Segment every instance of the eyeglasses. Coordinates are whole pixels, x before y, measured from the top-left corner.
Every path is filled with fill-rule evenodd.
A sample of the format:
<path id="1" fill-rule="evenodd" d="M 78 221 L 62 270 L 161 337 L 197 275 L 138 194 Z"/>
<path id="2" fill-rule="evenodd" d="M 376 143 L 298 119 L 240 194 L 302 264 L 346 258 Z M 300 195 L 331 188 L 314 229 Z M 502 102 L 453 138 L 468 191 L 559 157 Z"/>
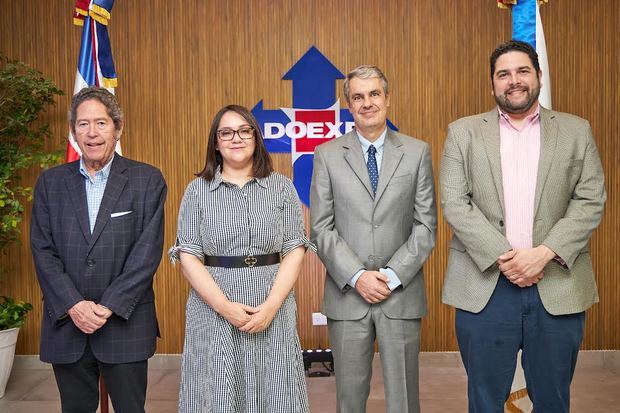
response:
<path id="1" fill-rule="evenodd" d="M 245 126 L 247 127 L 242 127 L 237 130 L 227 128 L 221 129 L 216 132 L 219 139 L 223 141 L 230 141 L 234 139 L 235 133 L 243 140 L 248 140 L 254 138 L 254 128 L 249 126 Z"/>

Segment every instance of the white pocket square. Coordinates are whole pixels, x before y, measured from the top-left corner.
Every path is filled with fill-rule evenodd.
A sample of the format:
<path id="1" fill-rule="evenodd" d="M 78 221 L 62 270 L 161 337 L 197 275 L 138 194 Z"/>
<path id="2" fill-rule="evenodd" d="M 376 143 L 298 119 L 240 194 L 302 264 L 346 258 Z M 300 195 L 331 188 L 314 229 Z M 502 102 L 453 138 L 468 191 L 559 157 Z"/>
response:
<path id="1" fill-rule="evenodd" d="M 126 215 L 131 213 L 134 211 L 123 211 L 125 212 L 121 212 L 111 213 L 111 218 L 114 218 Z"/>

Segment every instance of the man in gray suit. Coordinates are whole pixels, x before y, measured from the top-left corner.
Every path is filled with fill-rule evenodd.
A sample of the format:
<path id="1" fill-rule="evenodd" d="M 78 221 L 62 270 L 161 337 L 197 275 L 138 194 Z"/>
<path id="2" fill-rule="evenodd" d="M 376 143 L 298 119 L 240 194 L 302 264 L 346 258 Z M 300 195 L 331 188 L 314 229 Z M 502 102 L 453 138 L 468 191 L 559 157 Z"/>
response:
<path id="1" fill-rule="evenodd" d="M 570 386 L 583 333 L 585 310 L 598 300 L 588 243 L 591 235 L 600 222 L 606 197 L 601 162 L 588 122 L 575 116 L 545 109 L 539 105 L 538 98 L 542 79 L 536 52 L 528 43 L 510 41 L 501 45 L 492 53 L 490 61 L 492 88 L 498 107 L 487 113 L 460 119 L 449 126 L 440 172 L 441 198 L 444 215 L 453 232 L 442 301 L 456 307 L 456 331 L 463 362 L 468 374 L 469 412 L 504 412 L 504 403 L 509 394 L 519 349 L 523 352 L 522 360 L 528 391 L 536 412 L 569 412 Z"/>
<path id="2" fill-rule="evenodd" d="M 344 93 L 355 122 L 355 128 L 352 132 L 318 147 L 315 151 L 311 195 L 311 236 L 318 249 L 318 253 L 327 270 L 324 293 L 324 311 L 328 319 L 329 336 L 335 363 L 337 391 L 337 411 L 343 413 L 364 413 L 369 392 L 375 338 L 378 342 L 382 362 L 388 413 L 419 412 L 418 365 L 420 318 L 426 313 L 426 299 L 422 268 L 435 243 L 436 217 L 433 175 L 429 148 L 426 143 L 390 130 L 387 126 L 387 111 L 389 100 L 387 79 L 376 66 L 360 66 L 348 74 L 344 84 Z"/>

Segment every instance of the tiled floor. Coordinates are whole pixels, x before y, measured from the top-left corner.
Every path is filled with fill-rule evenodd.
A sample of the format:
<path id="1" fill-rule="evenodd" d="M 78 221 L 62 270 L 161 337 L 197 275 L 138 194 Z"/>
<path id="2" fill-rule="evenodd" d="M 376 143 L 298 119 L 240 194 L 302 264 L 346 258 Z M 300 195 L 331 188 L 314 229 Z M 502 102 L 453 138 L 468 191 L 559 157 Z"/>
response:
<path id="1" fill-rule="evenodd" d="M 581 352 L 572 388 L 571 411 L 575 413 L 620 413 L 620 351 L 609 352 Z M 429 413 L 451 413 L 466 412 L 466 389 L 467 383 L 464 371 L 457 353 L 423 353 L 420 358 L 421 396 L 422 411 Z M 51 369 L 33 357 L 23 356 L 17 357 L 4 399 L 0 399 L 0 412 L 6 413 L 60 412 L 57 390 Z M 147 397 L 147 409 L 148 413 L 175 412 L 177 404 L 179 376 L 179 356 L 163 356 L 154 357 L 150 362 L 149 375 L 149 385 Z M 335 381 L 333 377 L 307 378 L 312 413 L 335 413 Z M 380 363 L 377 356 L 375 360 L 375 369 L 367 413 L 385 413 L 383 385 Z"/>

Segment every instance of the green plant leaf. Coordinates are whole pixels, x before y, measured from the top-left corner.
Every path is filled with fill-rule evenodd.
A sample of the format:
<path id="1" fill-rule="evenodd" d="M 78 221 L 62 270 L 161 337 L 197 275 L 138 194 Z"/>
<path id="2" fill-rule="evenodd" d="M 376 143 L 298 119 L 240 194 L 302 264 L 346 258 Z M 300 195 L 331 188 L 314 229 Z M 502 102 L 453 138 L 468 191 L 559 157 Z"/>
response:
<path id="1" fill-rule="evenodd" d="M 19 327 L 24 324 L 27 313 L 33 309 L 32 304 L 21 301 L 16 302 L 13 298 L 4 296 L 2 296 L 2 302 L 0 302 L 0 330 L 4 330 L 12 328 Z"/>
<path id="2" fill-rule="evenodd" d="M 10 60 L 0 52 L 0 250 L 20 240 L 20 229 L 19 225 L 24 209 L 22 202 L 30 202 L 32 198 L 32 188 L 19 186 L 20 174 L 26 169 L 36 165 L 47 168 L 59 163 L 62 159 L 61 148 L 50 153 L 45 149 L 53 139 L 49 126 L 39 119 L 47 106 L 55 104 L 54 97 L 65 94 L 38 71 L 21 62 Z"/>

